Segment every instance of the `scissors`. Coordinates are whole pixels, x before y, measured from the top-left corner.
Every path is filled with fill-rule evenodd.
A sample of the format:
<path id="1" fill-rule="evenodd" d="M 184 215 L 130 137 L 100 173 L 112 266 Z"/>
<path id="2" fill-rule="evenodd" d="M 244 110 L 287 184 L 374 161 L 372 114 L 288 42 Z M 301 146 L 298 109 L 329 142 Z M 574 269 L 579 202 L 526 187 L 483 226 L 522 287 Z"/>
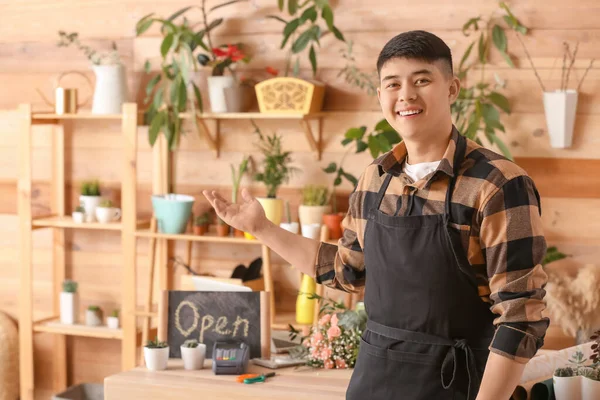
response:
<path id="1" fill-rule="evenodd" d="M 268 378 L 271 377 L 275 376 L 275 372 L 270 372 L 272 373 L 264 374 L 249 374 L 241 375 L 237 377 L 237 382 L 248 384 L 263 382 Z"/>

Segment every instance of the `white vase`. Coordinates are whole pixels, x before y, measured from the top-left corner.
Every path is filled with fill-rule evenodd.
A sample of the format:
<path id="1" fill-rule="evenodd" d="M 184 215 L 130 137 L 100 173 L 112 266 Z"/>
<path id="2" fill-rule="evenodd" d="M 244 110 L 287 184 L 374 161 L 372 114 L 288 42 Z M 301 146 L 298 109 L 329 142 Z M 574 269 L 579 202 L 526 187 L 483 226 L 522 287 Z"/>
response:
<path id="1" fill-rule="evenodd" d="M 155 371 L 166 370 L 169 357 L 169 348 L 168 346 L 164 348 L 152 348 L 144 347 L 144 356 L 146 367 L 150 370 Z"/>
<path id="2" fill-rule="evenodd" d="M 95 210 L 95 216 L 98 221 L 102 223 L 107 223 L 119 220 L 121 216 L 121 212 L 120 208 L 110 207 L 97 207 Z"/>
<path id="3" fill-rule="evenodd" d="M 190 348 L 181 346 L 181 354 L 183 361 L 184 365 L 184 369 L 189 370 L 194 370 L 203 369 L 204 361 L 205 361 L 206 345 L 201 343 L 195 348 Z"/>
<path id="4" fill-rule="evenodd" d="M 120 114 L 122 111 L 122 104 L 127 101 L 128 92 L 127 87 L 125 66 L 121 65 L 94 65 L 93 68 L 96 78 L 93 100 L 92 114 Z"/>
<path id="5" fill-rule="evenodd" d="M 298 234 L 299 232 L 299 222 L 283 223 L 284 222 L 280 223 L 280 227 L 286 230 L 295 234 Z"/>
<path id="6" fill-rule="evenodd" d="M 85 219 L 86 222 L 92 222 L 96 221 L 95 211 L 99 204 L 102 200 L 102 196 L 88 196 L 80 195 L 79 199 L 80 205 L 84 207 Z"/>
<path id="7" fill-rule="evenodd" d="M 547 127 L 550 139 L 551 148 L 569 148 L 572 144 L 574 127 L 576 115 L 578 96 L 578 92 L 574 90 L 569 90 L 565 91 L 543 92 L 543 98 Z"/>
<path id="8" fill-rule="evenodd" d="M 102 325 L 102 320 L 99 310 L 98 312 L 96 311 L 86 310 L 86 325 L 89 326 L 98 326 Z"/>
<path id="9" fill-rule="evenodd" d="M 561 377 L 553 376 L 553 384 L 556 400 L 582 400 L 582 395 L 581 391 L 582 387 L 581 376 L 565 377 Z"/>
<path id="10" fill-rule="evenodd" d="M 593 380 L 587 377 L 582 377 L 582 400 L 595 400 L 600 399 L 600 381 Z"/>
<path id="11" fill-rule="evenodd" d="M 207 78 L 210 103 L 212 112 L 216 113 L 220 113 L 227 112 L 227 106 L 224 89 L 234 86 L 235 82 L 232 76 L 211 76 Z"/>
<path id="12" fill-rule="evenodd" d="M 107 324 L 108 328 L 113 329 L 119 329 L 119 318 L 117 317 L 116 317 L 111 316 L 107 317 Z"/>
<path id="13" fill-rule="evenodd" d="M 76 223 L 83 223 L 85 220 L 85 213 L 83 212 L 73 212 L 72 214 L 73 222 Z"/>
<path id="14" fill-rule="evenodd" d="M 79 297 L 78 293 L 64 292 L 60 292 L 60 322 L 63 324 L 74 324 L 78 323 L 78 313 Z"/>
<path id="15" fill-rule="evenodd" d="M 314 223 L 323 224 L 323 215 L 331 212 L 331 205 L 315 206 L 299 205 L 299 220 L 301 225 L 316 224 Z"/>
<path id="16" fill-rule="evenodd" d="M 319 240 L 320 236 L 321 224 L 315 223 L 313 224 L 303 225 L 301 226 L 302 236 L 305 237 L 312 239 Z"/>

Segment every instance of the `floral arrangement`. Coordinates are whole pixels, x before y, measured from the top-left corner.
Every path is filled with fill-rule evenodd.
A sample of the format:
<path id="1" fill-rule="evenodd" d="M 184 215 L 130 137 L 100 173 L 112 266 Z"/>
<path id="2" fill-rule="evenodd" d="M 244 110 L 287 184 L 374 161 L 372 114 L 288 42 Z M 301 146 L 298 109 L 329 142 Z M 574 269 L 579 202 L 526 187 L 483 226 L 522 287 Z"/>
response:
<path id="1" fill-rule="evenodd" d="M 315 368 L 336 369 L 354 368 L 356 361 L 360 343 L 360 338 L 365 328 L 367 316 L 362 306 L 354 310 L 348 310 L 343 303 L 337 303 L 330 299 L 325 299 L 313 293 L 310 297 L 324 301 L 325 304 L 321 306 L 318 324 L 312 327 L 309 336 L 302 337 L 301 344 L 290 352 L 293 358 L 306 358 L 307 365 Z M 290 336 L 293 340 L 299 332 L 290 325 Z"/>

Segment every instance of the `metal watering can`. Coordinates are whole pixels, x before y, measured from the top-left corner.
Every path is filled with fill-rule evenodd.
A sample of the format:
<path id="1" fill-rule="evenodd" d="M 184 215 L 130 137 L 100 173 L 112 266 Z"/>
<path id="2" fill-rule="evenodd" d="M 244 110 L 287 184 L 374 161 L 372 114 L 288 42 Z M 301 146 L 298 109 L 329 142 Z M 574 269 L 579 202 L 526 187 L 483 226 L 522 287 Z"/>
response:
<path id="1" fill-rule="evenodd" d="M 91 98 L 91 95 L 81 104 L 78 103 L 78 89 L 74 88 L 65 88 L 60 86 L 60 80 L 67 75 L 72 74 L 76 74 L 82 76 L 88 83 L 92 89 L 93 93 L 93 86 L 91 81 L 87 76 L 80 72 L 76 71 L 67 71 L 58 76 L 55 83 L 55 101 L 53 104 L 37 87 L 36 90 L 47 104 L 55 109 L 55 113 L 59 115 L 66 114 L 72 114 L 77 113 L 78 108 L 87 104 Z"/>

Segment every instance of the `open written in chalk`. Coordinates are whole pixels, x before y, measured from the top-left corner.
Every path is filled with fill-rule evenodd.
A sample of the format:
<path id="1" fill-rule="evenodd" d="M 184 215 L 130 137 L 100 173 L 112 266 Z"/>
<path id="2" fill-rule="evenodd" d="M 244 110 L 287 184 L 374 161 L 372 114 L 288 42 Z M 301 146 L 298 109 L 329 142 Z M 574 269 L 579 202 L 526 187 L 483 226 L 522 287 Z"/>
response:
<path id="1" fill-rule="evenodd" d="M 162 340 L 166 340 L 169 345 L 169 358 L 181 358 L 180 346 L 188 339 L 195 339 L 206 345 L 206 358 L 212 357 L 213 344 L 217 341 L 242 340 L 250 347 L 250 357 L 270 357 L 270 334 L 268 302 L 268 292 L 218 292 L 196 291 L 165 291 L 162 296 L 158 336 Z"/>

